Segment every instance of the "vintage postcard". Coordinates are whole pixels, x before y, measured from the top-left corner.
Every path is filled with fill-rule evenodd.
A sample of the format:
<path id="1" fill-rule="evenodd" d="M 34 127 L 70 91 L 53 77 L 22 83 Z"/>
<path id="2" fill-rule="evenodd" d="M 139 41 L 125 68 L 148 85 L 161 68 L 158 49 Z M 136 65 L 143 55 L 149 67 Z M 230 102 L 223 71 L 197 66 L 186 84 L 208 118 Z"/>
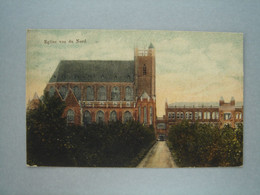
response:
<path id="1" fill-rule="evenodd" d="M 243 33 L 193 32 L 122 30 L 27 30 L 26 100 L 27 166 L 34 166 L 103 167 L 142 167 L 163 168 L 192 167 L 220 167 L 243 166 Z"/>

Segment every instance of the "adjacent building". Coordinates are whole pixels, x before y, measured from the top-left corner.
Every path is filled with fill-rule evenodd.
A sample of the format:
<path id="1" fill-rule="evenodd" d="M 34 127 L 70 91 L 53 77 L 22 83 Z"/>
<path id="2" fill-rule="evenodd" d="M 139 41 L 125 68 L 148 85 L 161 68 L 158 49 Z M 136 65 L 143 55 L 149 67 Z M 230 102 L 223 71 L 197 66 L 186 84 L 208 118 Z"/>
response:
<path id="1" fill-rule="evenodd" d="M 175 125 L 183 120 L 187 120 L 191 122 L 196 122 L 208 124 L 209 123 L 213 125 L 218 126 L 222 129 L 226 124 L 234 128 L 239 124 L 243 123 L 243 102 L 235 102 L 235 100 L 232 96 L 230 102 L 225 102 L 222 96 L 218 102 L 180 102 L 169 104 L 166 101 L 165 106 L 165 116 L 161 118 L 157 118 L 157 135 L 161 135 L 168 136 L 168 131 L 171 126 Z"/>

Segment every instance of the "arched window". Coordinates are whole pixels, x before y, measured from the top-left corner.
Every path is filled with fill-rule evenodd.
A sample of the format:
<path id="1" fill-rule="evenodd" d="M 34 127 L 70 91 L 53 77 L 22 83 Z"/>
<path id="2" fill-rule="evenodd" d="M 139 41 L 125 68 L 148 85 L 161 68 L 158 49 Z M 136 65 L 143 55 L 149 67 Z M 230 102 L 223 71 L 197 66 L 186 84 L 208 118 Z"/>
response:
<path id="1" fill-rule="evenodd" d="M 74 111 L 70 109 L 69 111 L 68 109 L 67 116 L 67 123 L 74 123 Z"/>
<path id="2" fill-rule="evenodd" d="M 49 95 L 52 97 L 53 96 L 55 92 L 55 89 L 52 85 L 49 90 Z"/>
<path id="3" fill-rule="evenodd" d="M 152 125 L 153 121 L 153 110 L 151 106 L 150 108 L 150 125 Z"/>
<path id="4" fill-rule="evenodd" d="M 87 101 L 93 101 L 94 99 L 94 92 L 93 87 L 89 86 L 87 88 L 87 95 L 86 93 L 87 97 Z"/>
<path id="5" fill-rule="evenodd" d="M 133 100 L 133 89 L 131 87 L 127 86 L 125 89 L 125 99 L 126 101 L 130 101 Z"/>
<path id="6" fill-rule="evenodd" d="M 139 105 L 138 112 L 139 112 L 138 119 L 140 123 L 141 120 L 141 107 Z"/>
<path id="7" fill-rule="evenodd" d="M 124 114 L 124 122 L 126 122 L 132 120 L 132 114 L 128 111 L 127 110 Z"/>
<path id="8" fill-rule="evenodd" d="M 104 117 L 104 113 L 102 111 L 98 111 L 96 115 L 96 122 L 99 123 L 104 123 L 105 122 Z"/>
<path id="9" fill-rule="evenodd" d="M 98 101 L 106 101 L 107 97 L 106 96 L 106 88 L 103 86 L 101 86 L 98 90 Z"/>
<path id="10" fill-rule="evenodd" d="M 59 88 L 59 92 L 63 100 L 66 96 L 68 91 L 68 90 L 66 86 L 62 86 Z"/>
<path id="11" fill-rule="evenodd" d="M 117 121 L 117 115 L 116 111 L 112 111 L 110 114 L 110 121 L 114 121 L 113 122 Z"/>
<path id="12" fill-rule="evenodd" d="M 91 114 L 88 110 L 86 111 L 85 111 L 83 119 L 84 125 L 91 124 L 92 120 Z"/>
<path id="13" fill-rule="evenodd" d="M 81 92 L 78 86 L 74 86 L 73 88 L 73 92 L 75 96 L 77 99 L 78 100 L 82 99 L 81 98 Z"/>
<path id="14" fill-rule="evenodd" d="M 144 63 L 143 70 L 143 75 L 146 75 L 146 65 Z"/>
<path id="15" fill-rule="evenodd" d="M 147 124 L 147 109 L 148 108 L 144 107 L 144 118 L 143 116 L 144 120 L 144 124 Z"/>
<path id="16" fill-rule="evenodd" d="M 120 99 L 120 91 L 119 87 L 113 87 L 111 93 L 111 100 L 114 101 L 119 101 Z"/>

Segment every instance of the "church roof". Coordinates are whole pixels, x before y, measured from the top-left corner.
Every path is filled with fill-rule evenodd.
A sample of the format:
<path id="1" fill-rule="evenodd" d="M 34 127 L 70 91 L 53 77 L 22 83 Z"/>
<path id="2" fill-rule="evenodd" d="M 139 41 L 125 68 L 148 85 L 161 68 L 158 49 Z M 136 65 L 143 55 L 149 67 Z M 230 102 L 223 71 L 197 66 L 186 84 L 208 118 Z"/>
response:
<path id="1" fill-rule="evenodd" d="M 134 82 L 134 61 L 113 61 L 91 60 L 62 60 L 59 64 L 52 76 L 49 82 Z"/>

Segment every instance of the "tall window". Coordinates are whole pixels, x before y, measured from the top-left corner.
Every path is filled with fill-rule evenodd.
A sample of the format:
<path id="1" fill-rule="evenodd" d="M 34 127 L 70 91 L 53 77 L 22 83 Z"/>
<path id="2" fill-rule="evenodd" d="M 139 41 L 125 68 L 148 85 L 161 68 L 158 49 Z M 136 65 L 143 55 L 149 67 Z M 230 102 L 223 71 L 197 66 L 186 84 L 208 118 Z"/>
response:
<path id="1" fill-rule="evenodd" d="M 199 119 L 198 118 L 198 112 L 195 112 L 195 120 Z"/>
<path id="2" fill-rule="evenodd" d="M 210 119 L 210 112 L 204 112 L 204 119 Z"/>
<path id="3" fill-rule="evenodd" d="M 230 120 L 231 118 L 231 113 L 224 113 L 224 120 Z"/>
<path id="4" fill-rule="evenodd" d="M 193 116 L 192 112 L 189 112 L 189 119 L 192 120 Z"/>
<path id="5" fill-rule="evenodd" d="M 131 87 L 127 86 L 125 89 L 125 99 L 126 101 L 130 101 L 133 100 L 133 89 Z"/>
<path id="6" fill-rule="evenodd" d="M 144 123 L 147 124 L 147 109 L 148 108 L 144 107 Z"/>
<path id="7" fill-rule="evenodd" d="M 74 123 L 74 111 L 70 109 L 69 111 L 68 109 L 67 116 L 67 123 Z"/>
<path id="8" fill-rule="evenodd" d="M 180 118 L 183 119 L 184 119 L 184 113 L 182 111 L 180 114 Z"/>
<path id="9" fill-rule="evenodd" d="M 87 101 L 93 101 L 94 99 L 94 92 L 93 87 L 89 86 L 87 88 L 87 95 L 86 93 L 87 97 Z"/>
<path id="10" fill-rule="evenodd" d="M 180 119 L 180 114 L 181 113 L 177 112 L 177 119 Z"/>
<path id="11" fill-rule="evenodd" d="M 144 63 L 143 70 L 143 75 L 146 75 L 146 65 Z"/>
<path id="12" fill-rule="evenodd" d="M 219 119 L 219 112 L 216 112 L 216 119 Z"/>
<path id="13" fill-rule="evenodd" d="M 90 113 L 87 109 L 87 111 L 85 111 L 83 119 L 84 125 L 91 124 L 92 120 L 92 118 Z"/>
<path id="14" fill-rule="evenodd" d="M 128 111 L 127 110 L 124 114 L 124 122 L 126 122 L 132 120 L 132 116 L 130 112 Z"/>
<path id="15" fill-rule="evenodd" d="M 138 119 L 140 123 L 141 120 L 141 107 L 139 105 L 138 112 L 139 112 Z"/>
<path id="16" fill-rule="evenodd" d="M 49 90 L 49 95 L 52 97 L 53 96 L 55 92 L 55 89 L 52 85 Z"/>
<path id="17" fill-rule="evenodd" d="M 186 112 L 185 114 L 185 118 L 188 119 L 189 119 L 189 112 Z"/>
<path id="18" fill-rule="evenodd" d="M 150 125 L 152 125 L 153 119 L 153 110 L 151 106 L 150 108 Z"/>
<path id="19" fill-rule="evenodd" d="M 96 117 L 96 122 L 99 123 L 103 123 L 105 121 L 104 116 L 104 114 L 101 110 L 97 112 Z"/>
<path id="20" fill-rule="evenodd" d="M 198 119 L 202 119 L 202 112 L 198 112 Z"/>
<path id="21" fill-rule="evenodd" d="M 113 110 L 110 114 L 110 121 L 114 121 L 113 122 L 117 121 L 117 113 L 114 111 Z"/>
<path id="22" fill-rule="evenodd" d="M 74 86 L 76 87 L 73 87 L 73 92 L 75 96 L 77 99 L 78 100 L 82 99 L 81 98 L 81 92 L 78 86 Z"/>
<path id="23" fill-rule="evenodd" d="M 216 119 L 216 112 L 212 112 L 212 119 Z"/>
<path id="24" fill-rule="evenodd" d="M 98 101 L 106 101 L 107 97 L 106 99 L 106 88 L 103 86 L 101 86 L 98 90 L 98 99 L 97 97 Z"/>
<path id="25" fill-rule="evenodd" d="M 114 101 L 119 101 L 120 99 L 120 92 L 119 87 L 113 87 L 111 93 L 111 100 Z"/>
<path id="26" fill-rule="evenodd" d="M 66 86 L 62 86 L 59 88 L 59 92 L 62 98 L 64 99 L 66 97 L 68 90 Z"/>

